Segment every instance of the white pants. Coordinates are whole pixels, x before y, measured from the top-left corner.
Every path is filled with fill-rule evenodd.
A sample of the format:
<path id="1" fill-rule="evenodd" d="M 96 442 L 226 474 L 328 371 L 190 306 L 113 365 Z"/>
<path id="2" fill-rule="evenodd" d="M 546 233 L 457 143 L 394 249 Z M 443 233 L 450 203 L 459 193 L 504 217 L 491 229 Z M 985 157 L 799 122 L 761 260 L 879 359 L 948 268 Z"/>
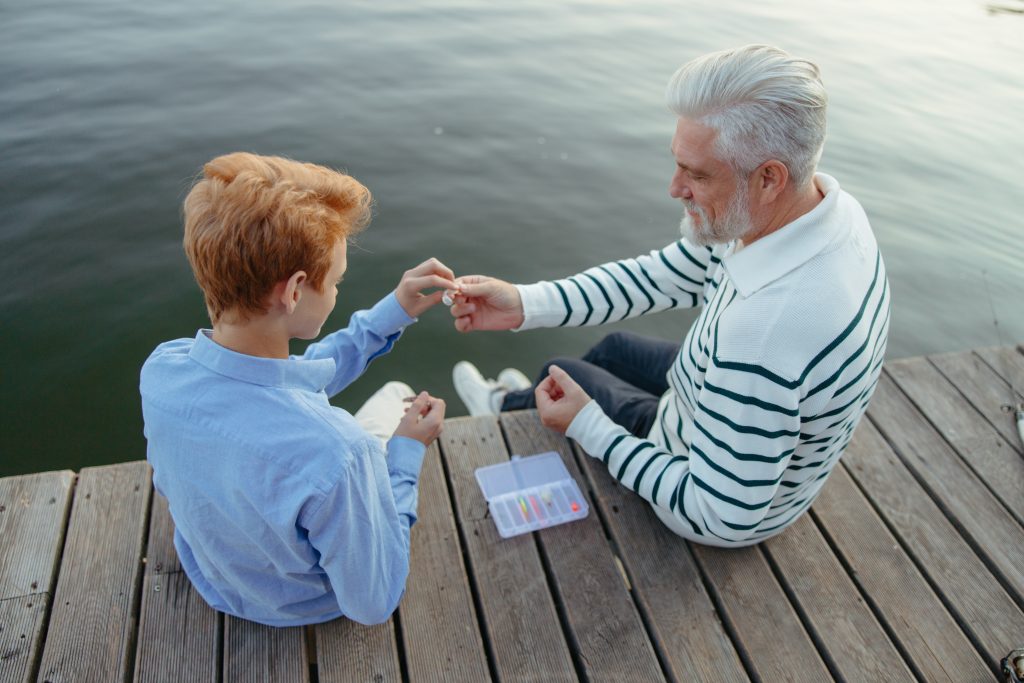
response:
<path id="1" fill-rule="evenodd" d="M 355 419 L 365 430 L 379 439 L 386 449 L 387 442 L 393 435 L 409 404 L 402 399 L 407 397 L 416 396 L 415 392 L 407 384 L 397 381 L 387 383 L 371 396 L 354 415 Z"/>

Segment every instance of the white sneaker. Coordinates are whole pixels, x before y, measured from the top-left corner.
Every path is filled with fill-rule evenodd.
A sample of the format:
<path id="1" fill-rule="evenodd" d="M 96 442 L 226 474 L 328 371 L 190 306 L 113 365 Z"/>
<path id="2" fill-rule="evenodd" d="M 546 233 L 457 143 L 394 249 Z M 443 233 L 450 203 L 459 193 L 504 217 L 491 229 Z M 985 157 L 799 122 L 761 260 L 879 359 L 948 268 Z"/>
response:
<path id="1" fill-rule="evenodd" d="M 484 378 L 475 365 L 467 361 L 460 361 L 453 367 L 452 380 L 456 392 L 466 407 L 471 416 L 490 415 L 497 415 L 507 390 L 494 380 Z"/>
<path id="2" fill-rule="evenodd" d="M 497 382 L 505 389 L 509 391 L 517 391 L 532 388 L 532 383 L 526 375 L 517 369 L 513 368 L 506 368 L 500 372 L 497 378 Z"/>

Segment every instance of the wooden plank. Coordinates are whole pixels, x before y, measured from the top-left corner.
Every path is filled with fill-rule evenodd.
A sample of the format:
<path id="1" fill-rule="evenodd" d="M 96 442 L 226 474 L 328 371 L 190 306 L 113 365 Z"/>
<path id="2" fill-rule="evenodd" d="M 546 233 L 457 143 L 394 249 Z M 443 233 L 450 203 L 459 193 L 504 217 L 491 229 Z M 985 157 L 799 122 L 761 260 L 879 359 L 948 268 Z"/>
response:
<path id="1" fill-rule="evenodd" d="M 304 627 L 275 628 L 225 615 L 224 661 L 223 680 L 235 683 L 309 683 L 310 675 Z"/>
<path id="2" fill-rule="evenodd" d="M 975 353 L 987 363 L 1007 384 L 1003 385 L 1005 397 L 1004 401 L 1009 402 L 1010 396 L 1010 383 L 1015 388 L 1018 403 L 1024 401 L 1024 345 L 1015 347 L 995 347 L 976 349 Z"/>
<path id="3" fill-rule="evenodd" d="M 490 679 L 477 617 L 466 571 L 438 447 L 435 442 L 428 450 L 419 481 L 418 520 L 412 531 L 410 574 L 405 595 L 400 606 L 400 620 L 408 673 L 411 680 L 442 680 L 486 681 Z"/>
<path id="4" fill-rule="evenodd" d="M 40 593 L 35 595 L 10 598 L 0 602 L 0 681 L 9 682 L 34 680 L 35 666 L 41 645 L 41 635 L 46 622 L 46 614 L 49 603 L 49 593 Z"/>
<path id="5" fill-rule="evenodd" d="M 809 516 L 803 515 L 782 533 L 766 540 L 761 544 L 767 554 L 779 569 L 783 582 L 787 585 L 821 644 L 827 649 L 830 658 L 842 678 L 849 680 L 886 682 L 916 680 L 897 650 L 865 603 L 858 590 Z"/>
<path id="6" fill-rule="evenodd" d="M 911 474 L 870 421 L 862 421 L 841 462 L 864 492 L 937 591 L 960 625 L 980 648 L 985 660 L 993 664 L 1015 646 L 1024 630 L 1024 614 L 994 577 L 945 515 Z"/>
<path id="7" fill-rule="evenodd" d="M 385 623 L 372 626 L 365 626 L 344 618 L 314 626 L 319 683 L 332 683 L 373 681 L 379 683 L 401 680 L 400 666 L 397 652 L 394 619 L 390 619 Z"/>
<path id="8" fill-rule="evenodd" d="M 720 602 L 723 615 L 730 623 L 745 653 L 748 664 L 762 681 L 813 681 L 832 680 L 832 676 L 792 605 L 768 564 L 760 548 L 754 547 L 727 549 L 692 544 L 691 549 Z"/>
<path id="9" fill-rule="evenodd" d="M 499 678 L 505 680 L 577 680 L 576 672 L 562 631 L 533 536 L 529 533 L 503 540 L 488 515 L 486 503 L 474 477 L 475 468 L 508 460 L 508 455 L 495 417 L 450 419 L 440 437 L 440 444 L 454 496 L 457 518 L 465 540 L 469 563 L 479 596 L 486 637 L 494 659 L 494 670 Z"/>
<path id="10" fill-rule="evenodd" d="M 827 485 L 813 506 L 812 513 L 848 566 L 854 579 L 868 596 L 916 668 L 930 681 L 947 681 L 951 683 L 991 680 L 991 671 L 920 573 L 855 485 L 844 467 L 837 467 L 831 473 Z"/>
<path id="11" fill-rule="evenodd" d="M 3 541 L 3 551 L 0 555 L 0 681 L 28 681 L 34 678 L 42 645 L 42 634 L 64 539 L 65 524 L 69 513 L 74 472 L 62 471 L 27 475 L 0 479 L 0 537 Z"/>
<path id="12" fill-rule="evenodd" d="M 382 624 L 367 626 L 343 618 L 314 626 L 318 680 L 322 683 L 366 681 L 400 681 L 401 677 L 395 622 L 394 617 Z M 432 538 L 437 532 L 437 527 L 444 524 L 437 519 L 444 513 L 436 509 L 437 479 L 441 477 L 436 446 L 428 449 L 420 480 L 418 520 L 412 531 L 412 556 L 410 574 L 400 610 L 422 609 L 419 605 L 425 600 L 417 583 L 420 570 L 417 550 L 425 543 L 419 537 Z M 426 631 L 426 643 L 432 644 L 434 631 Z M 422 630 L 418 621 L 413 628 Z M 451 641 L 445 643 L 445 647 L 452 647 Z M 421 663 L 422 657 L 414 656 Z M 446 493 L 443 504 L 448 501 Z"/>
<path id="13" fill-rule="evenodd" d="M 166 499 L 154 491 L 146 556 L 135 670 L 135 681 L 215 681 L 220 664 L 218 648 L 221 638 L 222 620 L 216 611 L 209 607 L 196 591 L 181 567 L 173 544 L 174 526 Z"/>
<path id="14" fill-rule="evenodd" d="M 686 543 L 663 525 L 646 502 L 616 482 L 602 463 L 577 450 L 580 454 L 578 461 L 589 483 L 630 580 L 635 600 L 644 616 L 654 644 L 671 679 L 678 681 L 748 681 L 748 676 L 704 586 L 697 566 Z"/>
<path id="15" fill-rule="evenodd" d="M 663 673 L 596 513 L 592 511 L 585 519 L 538 531 L 539 542 L 554 581 L 553 588 L 567 620 L 572 644 L 588 680 L 629 681 L 648 681 L 663 680 Z M 501 414 L 501 423 L 511 452 L 526 455 L 549 451 L 557 451 L 576 482 L 583 482 L 567 439 L 541 425 L 535 410 Z"/>
<path id="16" fill-rule="evenodd" d="M 1001 362 L 1002 354 L 994 355 L 989 363 L 976 353 L 960 353 L 929 356 L 928 360 L 963 394 L 972 405 L 1003 437 L 1010 446 L 1019 453 L 1024 453 L 1024 447 L 1021 443 L 1017 431 L 1013 412 L 1006 409 L 1010 404 L 1010 390 L 1002 375 L 991 368 L 990 362 L 995 363 L 997 368 L 1006 366 Z M 1017 355 L 1013 349 L 1006 349 L 1006 354 Z"/>
<path id="17" fill-rule="evenodd" d="M 926 359 L 918 358 L 898 361 L 886 365 L 890 375 L 932 425 L 953 447 L 962 458 L 1003 504 L 1006 510 L 1024 525 L 1024 460 L 958 390 Z M 989 380 L 999 381 L 989 370 Z M 972 358 L 969 353 L 961 357 Z"/>
<path id="18" fill-rule="evenodd" d="M 75 477 L 72 471 L 58 471 L 4 478 L 0 480 L 0 536 L 7 551 L 0 555 L 0 600 L 52 591 L 52 584 L 63 544 L 65 525 L 70 507 L 72 489 Z"/>
<path id="19" fill-rule="evenodd" d="M 868 415 L 903 461 L 947 512 L 967 534 L 975 550 L 983 554 L 1002 574 L 1019 604 L 1024 604 L 1024 563 L 1020 563 L 1020 548 L 1024 548 L 1024 530 L 895 385 L 886 370 L 882 375 Z"/>
<path id="20" fill-rule="evenodd" d="M 132 671 L 131 662 L 134 652 L 142 553 L 152 487 L 150 468 L 144 460 L 124 464 L 82 469 L 79 476 L 39 674 L 40 680 L 49 683 L 126 680 Z"/>

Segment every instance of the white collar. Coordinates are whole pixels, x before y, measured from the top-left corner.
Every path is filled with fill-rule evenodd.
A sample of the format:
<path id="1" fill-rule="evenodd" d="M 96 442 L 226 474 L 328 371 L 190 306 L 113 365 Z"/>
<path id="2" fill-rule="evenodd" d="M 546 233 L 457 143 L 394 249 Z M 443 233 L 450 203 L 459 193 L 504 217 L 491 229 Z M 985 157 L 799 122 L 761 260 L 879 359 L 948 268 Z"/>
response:
<path id="1" fill-rule="evenodd" d="M 832 176 L 816 172 L 813 182 L 824 195 L 823 199 L 810 211 L 768 235 L 725 256 L 722 264 L 740 295 L 745 298 L 805 263 L 838 238 L 844 225 L 842 221 L 836 220 L 836 207 L 840 192 L 839 184 Z"/>

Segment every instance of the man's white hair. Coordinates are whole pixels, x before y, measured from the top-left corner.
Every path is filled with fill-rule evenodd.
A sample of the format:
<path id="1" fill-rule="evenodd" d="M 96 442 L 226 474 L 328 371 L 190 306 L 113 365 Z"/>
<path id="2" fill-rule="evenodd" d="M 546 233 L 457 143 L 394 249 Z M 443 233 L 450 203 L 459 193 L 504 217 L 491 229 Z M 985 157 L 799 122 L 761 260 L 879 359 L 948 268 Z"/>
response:
<path id="1" fill-rule="evenodd" d="M 666 95 L 669 108 L 679 116 L 697 121 L 718 131 L 715 143 L 718 155 L 744 178 L 766 160 L 775 159 L 785 163 L 794 187 L 801 188 L 811 181 L 822 152 L 826 133 L 827 97 L 817 65 L 807 60 L 794 57 L 779 48 L 763 45 L 751 45 L 708 54 L 682 65 L 670 79 Z"/>

